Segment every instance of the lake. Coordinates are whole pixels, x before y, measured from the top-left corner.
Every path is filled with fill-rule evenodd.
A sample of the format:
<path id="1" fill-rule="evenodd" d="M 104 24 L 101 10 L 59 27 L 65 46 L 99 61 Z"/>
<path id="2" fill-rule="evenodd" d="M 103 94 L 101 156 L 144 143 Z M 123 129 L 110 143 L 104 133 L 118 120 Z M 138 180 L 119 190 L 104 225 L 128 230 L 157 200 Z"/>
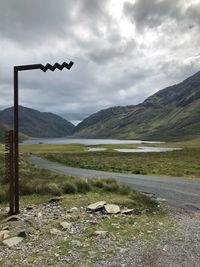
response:
<path id="1" fill-rule="evenodd" d="M 91 145 L 97 145 L 116 144 L 151 144 L 164 143 L 162 142 L 147 141 L 137 140 L 127 140 L 109 139 L 93 139 L 75 138 L 40 138 L 36 139 L 26 140 L 20 145 L 42 144 L 79 144 L 88 146 Z"/>

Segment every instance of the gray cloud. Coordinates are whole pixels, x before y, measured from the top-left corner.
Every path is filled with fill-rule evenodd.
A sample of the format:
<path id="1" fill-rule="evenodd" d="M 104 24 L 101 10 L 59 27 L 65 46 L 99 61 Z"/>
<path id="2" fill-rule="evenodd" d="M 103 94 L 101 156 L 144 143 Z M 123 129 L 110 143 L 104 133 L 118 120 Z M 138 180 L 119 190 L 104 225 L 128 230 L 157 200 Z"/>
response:
<path id="1" fill-rule="evenodd" d="M 140 0 L 135 2 L 127 0 L 122 1 L 104 0 L 61 0 L 57 1 L 51 0 L 20 0 L 16 1 L 10 0 L 0 0 L 0 50 L 3 51 L 0 56 L 0 76 L 1 80 L 0 89 L 0 109 L 13 105 L 13 65 L 39 63 L 43 64 L 73 60 L 75 64 L 70 71 L 65 70 L 45 73 L 38 71 L 20 73 L 19 79 L 20 97 L 20 104 L 41 110 L 54 112 L 73 121 L 78 121 L 103 108 L 118 105 L 126 105 L 137 104 L 153 93 L 164 87 L 180 81 L 200 69 L 199 45 L 200 41 L 199 33 L 200 4 L 189 1 L 154 0 L 150 1 Z"/>

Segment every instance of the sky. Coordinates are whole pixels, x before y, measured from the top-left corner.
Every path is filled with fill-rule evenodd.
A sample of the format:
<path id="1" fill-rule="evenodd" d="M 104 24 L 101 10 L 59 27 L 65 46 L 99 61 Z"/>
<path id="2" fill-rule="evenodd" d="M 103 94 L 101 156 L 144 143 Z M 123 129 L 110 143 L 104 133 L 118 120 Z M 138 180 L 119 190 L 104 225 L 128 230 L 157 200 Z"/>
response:
<path id="1" fill-rule="evenodd" d="M 93 113 L 112 106 L 127 105 L 135 105 L 142 102 L 148 97 L 161 89 L 180 82 L 200 70 L 200 0 L 56 0 L 0 0 L 0 110 L 13 105 L 13 66 L 25 64 L 50 64 L 74 61 L 72 69 L 45 73 L 39 70 L 19 72 L 19 81 L 20 105 L 36 109 L 42 111 L 53 112 L 77 124 L 77 123 Z"/>

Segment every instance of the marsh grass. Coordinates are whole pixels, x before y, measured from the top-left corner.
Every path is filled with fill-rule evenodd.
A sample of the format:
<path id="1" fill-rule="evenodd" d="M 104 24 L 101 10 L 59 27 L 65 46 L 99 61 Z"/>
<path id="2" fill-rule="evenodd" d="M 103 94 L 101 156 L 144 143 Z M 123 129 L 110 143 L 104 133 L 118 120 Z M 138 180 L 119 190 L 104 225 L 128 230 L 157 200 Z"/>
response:
<path id="1" fill-rule="evenodd" d="M 44 157 L 51 161 L 55 161 L 67 166 L 104 171 L 119 172 L 123 173 L 149 175 L 174 176 L 181 177 L 200 178 L 200 147 L 186 147 L 181 150 L 163 153 L 129 153 L 107 152 L 98 152 L 76 153 L 73 154 L 72 158 L 70 154 L 43 154 Z"/>

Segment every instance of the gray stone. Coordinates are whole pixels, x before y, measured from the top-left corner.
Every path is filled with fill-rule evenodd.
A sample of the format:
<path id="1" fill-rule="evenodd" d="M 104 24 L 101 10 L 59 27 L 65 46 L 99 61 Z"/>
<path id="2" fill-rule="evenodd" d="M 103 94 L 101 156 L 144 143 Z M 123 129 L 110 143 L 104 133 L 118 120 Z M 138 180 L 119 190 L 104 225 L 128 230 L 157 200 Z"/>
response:
<path id="1" fill-rule="evenodd" d="M 106 204 L 106 201 L 100 201 L 89 205 L 87 208 L 88 212 L 89 211 L 95 212 L 95 211 L 103 209 L 103 208 Z"/>
<path id="2" fill-rule="evenodd" d="M 92 234 L 95 236 L 105 237 L 108 236 L 109 232 L 107 231 L 96 231 Z"/>
<path id="3" fill-rule="evenodd" d="M 134 209 L 125 209 L 121 211 L 121 214 L 129 215 L 134 213 Z"/>
<path id="4" fill-rule="evenodd" d="M 20 217 L 16 215 L 12 215 L 14 216 L 11 216 L 6 219 L 5 218 L 5 222 L 19 221 L 20 219 Z"/>
<path id="5" fill-rule="evenodd" d="M 60 225 L 63 229 L 68 230 L 72 227 L 72 223 L 66 222 L 60 222 Z"/>
<path id="6" fill-rule="evenodd" d="M 78 240 L 72 240 L 71 243 L 72 246 L 82 247 L 82 243 Z"/>
<path id="7" fill-rule="evenodd" d="M 63 201 L 64 198 L 62 197 L 55 197 L 51 198 L 49 202 L 52 203 L 57 203 Z"/>
<path id="8" fill-rule="evenodd" d="M 23 239 L 22 237 L 14 237 L 7 239 L 3 241 L 3 244 L 7 245 L 8 247 L 12 247 L 20 243 Z"/>
<path id="9" fill-rule="evenodd" d="M 52 228 L 50 231 L 51 234 L 56 235 L 61 235 L 63 233 L 61 231 L 55 228 Z"/>
<path id="10" fill-rule="evenodd" d="M 116 214 L 120 213 L 120 207 L 118 205 L 112 204 L 108 204 L 104 206 L 104 210 L 106 214 Z"/>
<path id="11" fill-rule="evenodd" d="M 1 231 L 0 232 L 0 240 L 1 240 L 5 239 L 9 237 L 9 230 L 3 230 Z"/>

